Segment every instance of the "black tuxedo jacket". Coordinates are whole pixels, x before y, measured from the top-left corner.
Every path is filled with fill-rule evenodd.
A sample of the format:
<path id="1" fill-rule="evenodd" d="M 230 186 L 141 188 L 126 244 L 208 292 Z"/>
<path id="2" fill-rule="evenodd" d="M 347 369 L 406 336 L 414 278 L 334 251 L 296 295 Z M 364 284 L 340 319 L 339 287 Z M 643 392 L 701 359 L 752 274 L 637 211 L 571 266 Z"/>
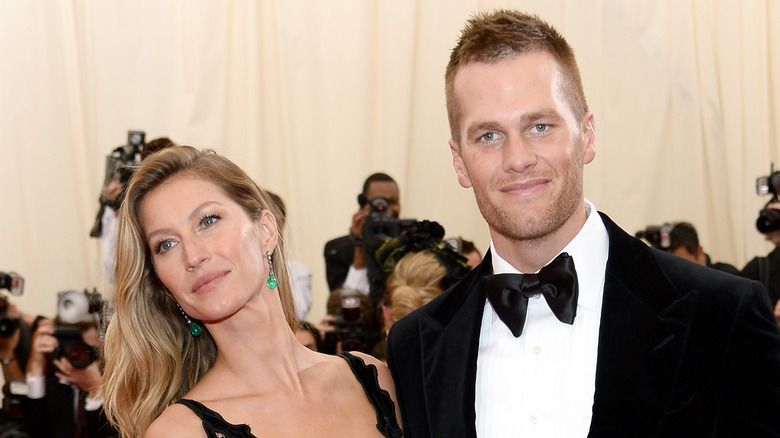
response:
<path id="1" fill-rule="evenodd" d="M 761 284 L 707 268 L 650 247 L 625 233 L 602 213 L 609 236 L 609 246 L 599 338 L 593 413 L 589 437 L 780 437 L 780 333 Z M 489 252 L 480 266 L 438 298 L 395 323 L 389 335 L 386 355 L 395 382 L 406 438 L 431 437 L 475 437 L 475 384 L 480 325 L 486 297 L 481 278 L 493 272 Z"/>

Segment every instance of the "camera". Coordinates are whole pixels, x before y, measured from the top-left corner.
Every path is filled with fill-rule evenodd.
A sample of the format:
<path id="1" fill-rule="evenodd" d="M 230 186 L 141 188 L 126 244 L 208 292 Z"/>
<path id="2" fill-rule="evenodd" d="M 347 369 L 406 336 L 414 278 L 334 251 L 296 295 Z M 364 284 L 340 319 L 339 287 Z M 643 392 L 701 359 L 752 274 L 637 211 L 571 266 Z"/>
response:
<path id="1" fill-rule="evenodd" d="M 58 319 L 64 323 L 69 324 L 73 324 L 90 319 L 90 316 L 99 314 L 103 308 L 103 301 L 101 295 L 95 291 L 91 292 L 86 291 L 82 292 L 71 290 L 58 292 L 57 313 Z"/>
<path id="2" fill-rule="evenodd" d="M 756 183 L 756 191 L 758 195 L 772 194 L 772 197 L 762 210 L 759 212 L 759 216 L 756 221 L 756 228 L 760 233 L 765 234 L 780 229 L 780 210 L 768 208 L 768 205 L 778 201 L 778 192 L 780 192 L 780 171 L 773 171 L 773 163 L 770 167 L 770 175 L 757 178 Z"/>
<path id="3" fill-rule="evenodd" d="M 6 296 L 0 296 L 0 337 L 7 338 L 11 337 L 18 328 L 20 323 L 18 317 L 13 317 L 8 314 L 10 304 Z M 19 296 L 23 293 L 24 279 L 16 273 L 10 272 L 8 273 L 0 272 L 0 289 L 7 289 L 13 295 Z"/>
<path id="4" fill-rule="evenodd" d="M 663 250 L 668 250 L 671 245 L 671 241 L 670 234 L 674 226 L 672 223 L 666 223 L 662 225 L 648 225 L 646 228 L 635 233 L 635 237 L 656 248 Z"/>
<path id="5" fill-rule="evenodd" d="M 49 356 L 53 359 L 64 357 L 76 368 L 83 369 L 87 367 L 99 358 L 99 351 L 97 347 L 91 346 L 84 342 L 79 328 L 70 326 L 59 326 L 54 328 L 53 336 L 58 339 L 59 345 Z"/>
<path id="6" fill-rule="evenodd" d="M 18 317 L 13 317 L 8 314 L 9 306 L 10 306 L 7 297 L 0 297 L 0 337 L 6 338 L 10 338 L 18 328 L 20 323 Z"/>
<path id="7" fill-rule="evenodd" d="M 345 288 L 340 291 L 341 314 L 336 315 L 334 322 L 334 330 L 325 333 L 325 335 L 322 349 L 324 353 L 333 354 L 337 353 L 337 346 L 340 341 L 341 344 L 341 351 L 351 351 L 370 352 L 371 348 L 378 340 L 372 336 L 366 320 L 361 316 L 362 302 L 360 292 L 354 289 Z"/>
<path id="8" fill-rule="evenodd" d="M 378 196 L 370 199 L 364 194 L 358 195 L 358 202 L 361 208 L 368 204 L 370 207 L 369 213 L 363 227 L 363 240 L 379 240 L 380 242 L 399 235 L 404 230 L 414 223 L 414 220 L 404 219 L 399 219 L 393 216 L 389 209 L 389 202 L 386 197 Z"/>
<path id="9" fill-rule="evenodd" d="M 24 278 L 13 272 L 5 273 L 0 271 L 0 289 L 5 289 L 9 291 L 12 295 L 19 296 L 23 294 L 24 282 Z"/>
<path id="10" fill-rule="evenodd" d="M 370 199 L 364 194 L 360 194 L 358 197 L 358 202 L 361 208 L 370 203 L 370 211 L 367 220 L 374 220 L 393 219 L 392 214 L 388 211 L 389 203 L 385 197 L 380 196 Z"/>
<path id="11" fill-rule="evenodd" d="M 140 165 L 142 159 L 141 154 L 145 145 L 145 131 L 128 131 L 127 143 L 114 149 L 106 158 L 106 163 L 105 176 L 100 198 L 100 206 L 96 220 L 90 232 L 90 237 L 96 238 L 101 236 L 102 232 L 102 217 L 106 205 L 111 206 L 116 211 L 121 204 L 127 184 L 135 168 Z M 121 183 L 122 189 L 116 199 L 112 201 L 105 198 L 105 194 L 110 184 L 113 180 L 117 180 Z"/>

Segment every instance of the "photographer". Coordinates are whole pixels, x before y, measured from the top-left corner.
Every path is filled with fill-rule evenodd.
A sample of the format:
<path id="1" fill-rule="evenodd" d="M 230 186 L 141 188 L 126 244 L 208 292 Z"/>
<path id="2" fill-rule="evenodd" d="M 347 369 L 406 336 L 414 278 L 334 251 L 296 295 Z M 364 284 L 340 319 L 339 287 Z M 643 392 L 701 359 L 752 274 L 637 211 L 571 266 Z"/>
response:
<path id="1" fill-rule="evenodd" d="M 5 382 L 24 380 L 24 370 L 29 355 L 31 331 L 30 327 L 34 324 L 35 317 L 25 314 L 20 313 L 14 304 L 8 302 L 6 297 L 0 298 L 5 301 L 5 305 L 8 307 L 7 312 L 3 317 L 18 321 L 13 327 L 9 327 L 3 326 L 0 330 L 0 365 L 1 365 Z"/>
<path id="2" fill-rule="evenodd" d="M 27 367 L 28 400 L 25 408 L 28 420 L 28 429 L 31 437 L 111 437 L 117 435 L 106 420 L 102 407 L 103 402 L 99 392 L 102 384 L 101 362 L 98 358 L 100 349 L 97 329 L 94 323 L 88 319 L 74 324 L 60 324 L 48 318 L 38 323 L 33 335 L 31 355 Z M 76 334 L 75 340 L 72 334 L 75 330 Z"/>
<path id="3" fill-rule="evenodd" d="M 761 281 L 768 290 L 770 299 L 773 307 L 777 306 L 780 299 L 780 228 L 771 227 L 764 232 L 762 231 L 766 240 L 774 244 L 775 248 L 766 256 L 762 257 L 755 257 L 748 262 L 739 273 L 743 277 Z M 770 202 L 762 212 L 770 211 L 775 213 L 776 215 L 780 215 L 780 202 Z"/>
<path id="4" fill-rule="evenodd" d="M 386 201 L 386 214 L 390 217 L 398 219 L 400 212 L 400 196 L 398 186 L 393 178 L 384 173 L 374 173 L 365 180 L 361 194 L 358 196 L 359 210 L 353 215 L 349 235 L 336 238 L 327 242 L 324 249 L 324 255 L 326 267 L 326 273 L 329 289 L 332 294 L 342 287 L 359 290 L 364 294 L 368 294 L 370 288 L 363 244 L 363 234 L 364 226 L 372 211 L 373 202 L 381 198 Z"/>
<path id="5" fill-rule="evenodd" d="M 700 244 L 697 231 L 693 225 L 687 222 L 677 222 L 672 227 L 669 233 L 670 244 L 667 251 L 675 255 L 705 266 L 735 275 L 738 275 L 739 271 L 736 267 L 724 262 L 713 262 Z"/>
<path id="6" fill-rule="evenodd" d="M 107 157 L 106 173 L 100 199 L 100 206 L 95 223 L 90 233 L 91 237 L 100 238 L 103 258 L 102 265 L 102 270 L 105 277 L 109 282 L 113 283 L 115 259 L 115 251 L 118 228 L 118 222 L 116 213 L 121 205 L 127 185 L 135 167 L 148 156 L 155 152 L 175 144 L 168 137 L 160 137 L 145 144 L 145 133 L 141 131 L 129 131 L 127 145 L 118 147 Z"/>

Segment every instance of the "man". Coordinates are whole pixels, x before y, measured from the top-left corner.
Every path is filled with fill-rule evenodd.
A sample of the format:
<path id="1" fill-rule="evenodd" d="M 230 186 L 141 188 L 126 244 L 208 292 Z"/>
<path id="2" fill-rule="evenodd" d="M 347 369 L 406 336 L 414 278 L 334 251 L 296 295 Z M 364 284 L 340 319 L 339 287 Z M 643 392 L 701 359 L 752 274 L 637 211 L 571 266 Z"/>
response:
<path id="1" fill-rule="evenodd" d="M 365 180 L 361 194 L 358 198 L 360 205 L 359 210 L 353 215 L 349 235 L 340 237 L 327 242 L 324 249 L 324 255 L 326 266 L 326 276 L 331 293 L 342 287 L 357 289 L 367 296 L 369 290 L 369 282 L 363 246 L 363 227 L 371 211 L 371 201 L 382 196 L 387 202 L 387 214 L 397 219 L 400 214 L 400 196 L 398 186 L 392 177 L 384 173 L 374 173 Z"/>
<path id="2" fill-rule="evenodd" d="M 780 312 L 780 279 L 780 229 L 775 229 L 764 233 L 764 238 L 776 246 L 767 256 L 759 257 L 755 257 L 748 262 L 740 272 L 740 275 L 746 278 L 761 281 L 767 287 L 772 305 L 777 307 Z M 780 202 L 774 202 L 767 205 L 768 209 L 780 210 Z"/>
<path id="3" fill-rule="evenodd" d="M 452 53 L 445 77 L 453 163 L 460 185 L 472 188 L 493 240 L 483 262 L 450 290 L 393 325 L 388 340 L 388 361 L 394 378 L 406 437 L 619 437 L 780 436 L 780 335 L 760 284 L 691 264 L 629 236 L 583 197 L 583 166 L 595 158 L 594 119 L 586 104 L 572 48 L 556 31 L 536 17 L 508 10 L 472 17 Z M 527 308 L 527 317 L 511 310 L 509 304 Z M 538 275 L 513 276 L 500 273 L 534 273 L 545 267 Z M 559 276 L 566 282 L 553 287 Z M 523 287 L 525 295 L 512 288 Z"/>
<path id="4" fill-rule="evenodd" d="M 673 254 L 705 266 L 735 275 L 739 275 L 739 270 L 735 267 L 727 263 L 719 262 L 712 262 L 708 254 L 705 253 L 699 241 L 697 232 L 695 228 L 691 223 L 684 222 L 674 224 L 669 234 L 670 240 L 670 245 L 668 251 Z"/>
<path id="5" fill-rule="evenodd" d="M 27 366 L 26 379 L 28 390 L 25 411 L 27 418 L 27 427 L 31 437 L 61 438 L 82 437 L 97 438 L 118 436 L 118 432 L 111 426 L 104 412 L 101 392 L 102 378 L 99 335 L 95 323 L 87 320 L 73 324 L 56 324 L 52 319 L 39 319 L 33 335 L 31 351 Z M 64 351 L 63 340 L 55 335 L 55 330 L 62 330 L 66 327 L 79 330 L 81 337 L 77 342 L 72 339 L 67 341 L 71 346 L 68 351 Z"/>

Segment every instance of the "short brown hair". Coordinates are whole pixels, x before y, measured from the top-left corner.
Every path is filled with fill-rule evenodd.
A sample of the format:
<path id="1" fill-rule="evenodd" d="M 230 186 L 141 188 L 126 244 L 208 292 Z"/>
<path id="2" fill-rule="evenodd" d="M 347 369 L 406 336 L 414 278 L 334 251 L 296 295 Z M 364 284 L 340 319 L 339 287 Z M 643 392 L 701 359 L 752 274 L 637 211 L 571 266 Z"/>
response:
<path id="1" fill-rule="evenodd" d="M 538 51 L 546 52 L 553 56 L 561 68 L 564 80 L 563 87 L 564 93 L 577 119 L 581 119 L 589 111 L 584 95 L 580 73 L 572 49 L 560 33 L 537 16 L 511 10 L 500 9 L 492 12 L 479 13 L 471 17 L 462 31 L 457 44 L 452 51 L 445 75 L 445 91 L 448 116 L 452 138 L 459 143 L 458 108 L 454 96 L 454 79 L 460 67 L 472 62 L 480 62 L 493 64 L 531 52 Z"/>

